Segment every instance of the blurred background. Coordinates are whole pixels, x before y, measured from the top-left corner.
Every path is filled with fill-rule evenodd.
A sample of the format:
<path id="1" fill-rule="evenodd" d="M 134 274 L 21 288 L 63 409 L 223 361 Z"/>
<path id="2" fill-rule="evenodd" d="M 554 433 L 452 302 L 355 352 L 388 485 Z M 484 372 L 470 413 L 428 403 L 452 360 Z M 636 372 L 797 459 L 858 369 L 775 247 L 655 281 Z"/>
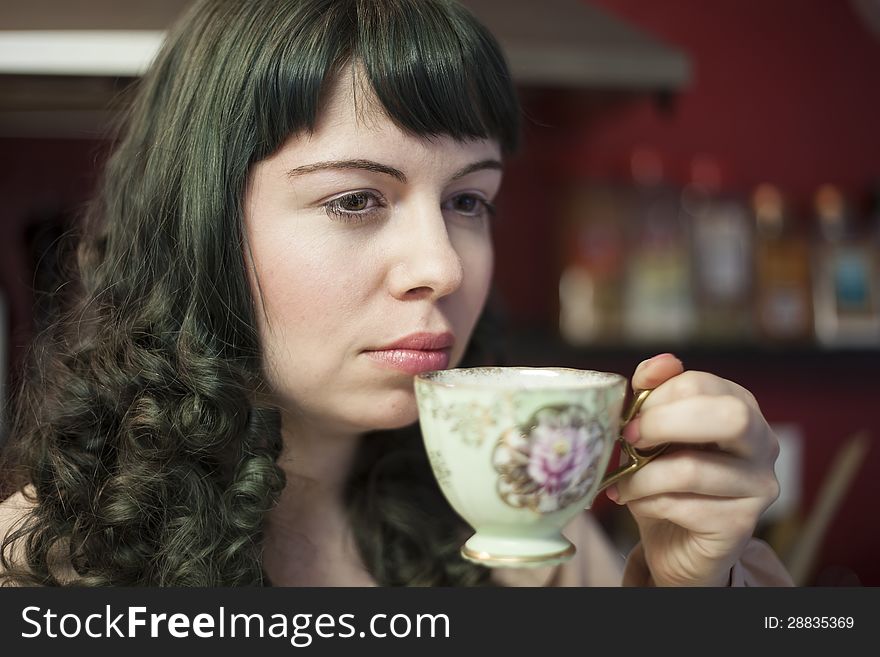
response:
<path id="1" fill-rule="evenodd" d="M 506 321 L 505 347 L 509 363 L 609 370 L 628 375 L 642 359 L 671 350 L 691 369 L 711 371 L 753 391 L 783 447 L 776 467 L 783 493 L 763 517 L 758 533 L 778 551 L 800 586 L 880 586 L 880 525 L 875 507 L 880 500 L 880 413 L 880 0 L 467 0 L 504 45 L 522 98 L 526 118 L 523 150 L 510 162 L 498 204 L 496 307 Z M 0 387 L 11 380 L 30 338 L 50 313 L 40 293 L 58 285 L 57 262 L 66 249 L 59 236 L 77 221 L 111 145 L 105 132 L 121 93 L 136 84 L 168 25 L 190 4 L 189 0 L 2 0 L 0 18 Z M 636 531 L 627 512 L 599 496 L 593 510 L 623 551 L 632 546 Z"/>

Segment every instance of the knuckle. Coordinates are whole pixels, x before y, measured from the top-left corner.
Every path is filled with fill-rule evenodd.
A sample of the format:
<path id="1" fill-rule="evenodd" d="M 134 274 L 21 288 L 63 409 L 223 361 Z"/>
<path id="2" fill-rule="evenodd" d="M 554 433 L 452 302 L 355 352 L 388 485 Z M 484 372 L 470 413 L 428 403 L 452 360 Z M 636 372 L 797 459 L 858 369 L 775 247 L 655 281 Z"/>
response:
<path id="1" fill-rule="evenodd" d="M 781 452 L 781 447 L 778 438 L 774 432 L 768 427 L 767 435 L 769 444 L 769 456 L 771 464 L 775 464 Z"/>
<path id="2" fill-rule="evenodd" d="M 758 409 L 759 405 L 757 399 L 750 390 L 735 382 L 731 381 L 725 381 L 728 388 L 733 391 L 736 395 L 741 397 L 746 403 Z"/>
<path id="3" fill-rule="evenodd" d="M 774 472 L 770 471 L 764 477 L 761 485 L 762 495 L 768 502 L 768 506 L 778 499 L 781 492 L 781 488 L 777 477 Z"/>
<path id="4" fill-rule="evenodd" d="M 718 407 L 718 421 L 728 428 L 737 437 L 742 437 L 746 435 L 750 429 L 751 419 L 750 407 L 738 397 L 730 395 L 723 395 L 717 399 Z"/>
<path id="5" fill-rule="evenodd" d="M 756 408 L 760 408 L 759 403 L 757 399 L 752 392 L 745 388 L 742 388 L 742 390 L 746 396 L 749 403 L 750 403 Z"/>
<path id="6" fill-rule="evenodd" d="M 695 371 L 688 370 L 675 377 L 671 381 L 673 394 L 678 398 L 683 398 L 697 396 L 704 392 L 706 388 L 703 378 L 703 373 Z"/>

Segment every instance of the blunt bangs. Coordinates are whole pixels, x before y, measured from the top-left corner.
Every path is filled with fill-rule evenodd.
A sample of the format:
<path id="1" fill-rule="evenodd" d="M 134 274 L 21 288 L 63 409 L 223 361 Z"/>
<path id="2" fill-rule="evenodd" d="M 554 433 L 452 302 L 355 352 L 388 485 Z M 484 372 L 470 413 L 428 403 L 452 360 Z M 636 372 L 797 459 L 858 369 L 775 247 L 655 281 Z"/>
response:
<path id="1" fill-rule="evenodd" d="M 419 136 L 449 136 L 457 140 L 497 139 L 504 154 L 513 153 L 519 145 L 519 103 L 502 51 L 492 35 L 463 7 L 447 0 L 321 0 L 301 4 L 277 23 L 270 44 L 274 42 L 260 68 L 266 75 L 256 86 L 258 122 L 262 133 L 256 160 L 275 150 L 291 134 L 315 128 L 323 88 L 349 63 L 360 64 L 371 87 L 389 118 L 404 130 Z"/>
<path id="2" fill-rule="evenodd" d="M 388 13 L 385 2 L 361 2 L 360 33 L 354 56 L 363 63 L 372 87 L 390 117 L 403 128 L 419 135 L 448 135 L 456 139 L 493 138 L 498 140 L 504 152 L 513 152 L 518 145 L 519 109 L 509 72 L 499 46 L 491 35 L 461 5 L 445 2 L 395 2 L 387 3 L 398 5 L 404 10 Z"/>

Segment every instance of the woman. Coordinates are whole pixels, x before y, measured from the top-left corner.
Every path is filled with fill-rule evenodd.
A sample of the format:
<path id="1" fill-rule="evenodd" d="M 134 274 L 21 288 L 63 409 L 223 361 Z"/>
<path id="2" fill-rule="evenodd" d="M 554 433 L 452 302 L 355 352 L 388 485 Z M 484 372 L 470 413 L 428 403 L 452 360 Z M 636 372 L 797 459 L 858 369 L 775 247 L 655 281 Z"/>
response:
<path id="1" fill-rule="evenodd" d="M 587 514 L 569 528 L 582 557 L 558 569 L 493 571 L 462 561 L 457 549 L 468 532 L 436 488 L 413 425 L 417 418 L 411 378 L 416 371 L 484 362 L 480 344 L 492 268 L 490 225 L 504 157 L 516 148 L 519 109 L 503 58 L 491 36 L 460 7 L 444 0 L 210 0 L 198 4 L 175 29 L 141 85 L 92 209 L 77 266 L 78 293 L 64 317 L 35 347 L 28 378 L 16 398 L 17 491 L 0 508 L 5 580 L 21 584 L 139 585 L 310 585 L 637 584 L 708 585 L 784 583 L 787 575 L 765 545 L 751 539 L 756 520 L 777 494 L 774 439 L 751 394 L 710 374 L 686 372 L 670 354 L 648 361 L 635 372 L 633 386 L 657 388 L 627 435 L 642 447 L 665 441 L 679 445 L 610 492 L 639 522 L 642 541 L 624 565 Z"/>

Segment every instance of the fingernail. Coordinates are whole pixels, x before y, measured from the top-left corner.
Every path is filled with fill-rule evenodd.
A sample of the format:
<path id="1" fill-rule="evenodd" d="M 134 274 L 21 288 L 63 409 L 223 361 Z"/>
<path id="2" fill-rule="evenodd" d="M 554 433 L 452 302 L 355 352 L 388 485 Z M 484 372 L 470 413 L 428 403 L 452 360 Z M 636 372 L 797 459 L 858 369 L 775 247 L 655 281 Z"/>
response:
<path id="1" fill-rule="evenodd" d="M 659 354 L 652 357 L 643 361 L 637 366 L 637 370 L 650 364 L 658 360 L 666 357 L 671 356 L 676 357 L 671 353 L 667 352 L 665 353 Z"/>
<path id="2" fill-rule="evenodd" d="M 631 444 L 635 444 L 641 439 L 639 427 L 640 418 L 636 417 L 624 426 L 622 433 L 623 436 L 626 441 Z"/>
<path id="3" fill-rule="evenodd" d="M 606 490 L 606 496 L 612 501 L 619 504 L 618 500 L 619 498 L 619 492 L 616 484 L 609 486 Z"/>

